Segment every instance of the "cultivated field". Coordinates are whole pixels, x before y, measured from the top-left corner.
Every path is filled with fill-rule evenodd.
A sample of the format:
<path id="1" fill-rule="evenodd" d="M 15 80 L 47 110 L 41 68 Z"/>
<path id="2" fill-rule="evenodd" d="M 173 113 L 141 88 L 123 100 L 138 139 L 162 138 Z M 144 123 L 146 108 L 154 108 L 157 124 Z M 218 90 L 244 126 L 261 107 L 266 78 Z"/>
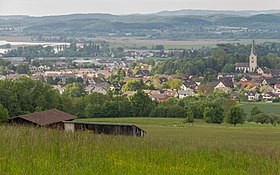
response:
<path id="1" fill-rule="evenodd" d="M 77 38 L 79 39 L 83 39 L 95 41 L 105 41 L 109 43 L 110 43 L 110 47 L 117 48 L 117 47 L 132 48 L 138 48 L 142 46 L 145 46 L 151 48 L 152 46 L 159 45 L 163 45 L 167 49 L 192 49 L 190 48 L 198 49 L 204 47 L 209 47 L 211 48 L 216 47 L 217 44 L 235 43 L 246 44 L 251 44 L 252 40 L 250 39 L 200 39 L 182 40 L 178 40 L 156 39 L 148 39 L 145 37 L 121 37 L 107 36 L 109 37 L 81 38 Z M 37 42 L 32 40 L 32 39 L 36 40 L 36 37 L 26 36 L 0 36 L 0 40 L 3 40 L 11 42 L 31 42 L 29 43 L 35 42 Z M 280 42 L 280 40 L 278 39 L 255 39 L 256 43 L 271 42 Z M 52 38 L 59 38 L 59 36 L 55 36 L 57 37 L 49 37 Z M 73 37 L 68 37 L 69 40 Z"/>
<path id="2" fill-rule="evenodd" d="M 247 119 L 250 118 L 250 114 L 252 109 L 256 106 L 265 113 L 272 113 L 279 114 L 280 116 L 280 103 L 276 103 L 260 102 L 243 102 L 239 105 L 243 108 L 247 115 Z"/>
<path id="3" fill-rule="evenodd" d="M 59 131 L 40 128 L 33 128 L 14 126 L 0 126 L 0 174 L 47 174 L 63 174 L 67 175 L 86 174 L 164 174 L 195 174 L 199 175 L 220 174 L 235 174 L 239 175 L 246 174 L 280 174 L 280 127 L 274 128 L 266 124 L 264 127 L 249 126 L 237 127 L 200 124 L 189 125 L 182 123 L 183 119 L 157 119 L 153 118 L 127 119 L 90 119 L 90 121 L 131 122 L 136 123 L 148 132 L 145 138 L 118 136 L 94 135 L 88 132 L 67 133 L 63 131 Z"/>

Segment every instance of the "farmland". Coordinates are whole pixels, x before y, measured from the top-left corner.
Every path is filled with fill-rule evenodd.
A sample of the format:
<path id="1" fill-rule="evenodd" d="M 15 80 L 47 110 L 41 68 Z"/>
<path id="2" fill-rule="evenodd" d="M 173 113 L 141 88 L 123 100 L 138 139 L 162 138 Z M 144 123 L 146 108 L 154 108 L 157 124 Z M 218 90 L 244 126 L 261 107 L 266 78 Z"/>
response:
<path id="1" fill-rule="evenodd" d="M 208 125 L 201 123 L 190 125 L 182 123 L 183 119 L 139 118 L 140 119 L 124 118 L 118 119 L 87 119 L 87 121 L 101 121 L 135 123 L 148 132 L 145 138 L 141 138 L 118 136 L 94 135 L 88 132 L 84 132 L 68 133 L 61 131 L 39 128 L 34 128 L 14 126 L 0 126 L 0 174 L 279 174 L 280 142 L 280 128 L 267 125 L 260 127 L 256 125 L 249 125 L 234 127 L 227 125 Z"/>
<path id="2" fill-rule="evenodd" d="M 265 113 L 271 113 L 280 114 L 280 104 L 278 103 L 274 103 L 258 102 L 242 102 L 240 105 L 244 110 L 247 115 L 247 119 L 250 118 L 250 113 L 252 109 L 256 106 Z"/>

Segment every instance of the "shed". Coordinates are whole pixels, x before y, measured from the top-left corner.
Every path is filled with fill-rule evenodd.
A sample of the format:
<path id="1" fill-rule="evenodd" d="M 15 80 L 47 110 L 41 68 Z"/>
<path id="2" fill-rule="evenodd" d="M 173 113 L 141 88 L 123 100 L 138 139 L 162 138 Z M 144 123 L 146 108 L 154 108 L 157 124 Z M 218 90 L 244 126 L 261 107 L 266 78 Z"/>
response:
<path id="1" fill-rule="evenodd" d="M 88 130 L 93 132 L 97 134 L 119 135 L 136 136 L 141 137 L 145 137 L 143 136 L 147 133 L 142 129 L 140 128 L 135 125 L 131 124 L 109 123 L 82 122 L 74 121 L 73 121 L 64 121 L 64 127 L 66 131 L 84 131 Z"/>
<path id="2" fill-rule="evenodd" d="M 10 119 L 9 118 L 9 123 L 19 124 L 23 124 L 37 126 L 55 128 L 59 128 L 63 129 L 64 127 L 63 121 L 70 121 L 76 119 L 77 117 L 59 110 L 55 109 L 50 109 L 52 110 L 41 111 L 43 112 L 37 112 L 29 114 L 22 115 L 14 117 Z"/>

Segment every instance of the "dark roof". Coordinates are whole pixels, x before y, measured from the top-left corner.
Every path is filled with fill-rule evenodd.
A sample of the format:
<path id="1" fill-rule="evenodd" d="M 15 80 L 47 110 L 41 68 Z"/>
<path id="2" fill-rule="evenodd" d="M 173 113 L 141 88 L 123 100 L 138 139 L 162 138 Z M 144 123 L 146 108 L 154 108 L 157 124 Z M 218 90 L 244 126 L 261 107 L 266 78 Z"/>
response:
<path id="1" fill-rule="evenodd" d="M 110 84 L 107 82 L 102 82 L 98 84 L 93 85 L 95 86 L 93 87 L 98 88 L 109 89 L 110 88 Z"/>
<path id="2" fill-rule="evenodd" d="M 273 77 L 275 78 L 279 78 L 280 76 L 280 70 L 272 70 L 271 72 Z"/>
<path id="3" fill-rule="evenodd" d="M 17 118 L 21 118 L 30 122 L 37 124 L 41 126 L 57 123 L 64 121 L 76 119 L 77 117 L 59 110 L 55 109 L 50 109 L 52 110 L 41 111 L 43 112 L 37 112 L 29 114 L 19 116 L 9 119 L 12 120 L 13 120 Z"/>
<path id="4" fill-rule="evenodd" d="M 266 82 L 269 84 L 267 85 L 274 85 L 278 83 L 277 79 L 275 78 L 271 78 L 269 79 L 263 79 L 267 81 Z"/>
<path id="5" fill-rule="evenodd" d="M 198 85 L 193 81 L 191 80 L 185 80 L 183 83 L 184 86 L 188 88 L 195 87 Z"/>
<path id="6" fill-rule="evenodd" d="M 220 78 L 219 81 L 214 81 L 207 83 L 213 87 L 215 87 L 220 83 L 222 83 L 226 86 L 224 87 L 233 88 L 234 87 L 233 82 L 232 83 L 231 78 L 225 77 L 224 78 Z"/>
<path id="7" fill-rule="evenodd" d="M 138 72 L 134 75 L 137 76 L 151 76 L 151 75 L 150 71 L 146 70 L 141 70 L 137 71 Z"/>
<path id="8" fill-rule="evenodd" d="M 236 67 L 249 67 L 249 64 L 247 63 L 236 63 Z"/>
<path id="9" fill-rule="evenodd" d="M 226 87 L 233 88 L 234 87 L 233 83 L 230 78 L 221 78 L 220 80 Z"/>
<path id="10" fill-rule="evenodd" d="M 249 81 L 252 80 L 252 79 L 247 73 L 246 75 L 241 78 L 245 78 Z"/>

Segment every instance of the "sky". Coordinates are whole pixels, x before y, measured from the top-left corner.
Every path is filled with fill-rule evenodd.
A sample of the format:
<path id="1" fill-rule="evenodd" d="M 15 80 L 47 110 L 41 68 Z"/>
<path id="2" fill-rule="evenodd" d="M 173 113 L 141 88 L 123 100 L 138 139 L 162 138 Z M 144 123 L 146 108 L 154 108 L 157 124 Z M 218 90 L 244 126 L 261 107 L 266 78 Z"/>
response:
<path id="1" fill-rule="evenodd" d="M 0 0 L 0 15 L 24 15 L 39 16 L 56 15 L 78 13 L 102 13 L 121 14 L 144 13 L 152 13 L 167 10 L 193 9 L 224 10 L 259 10 L 276 9 L 280 9 L 280 0 Z"/>

